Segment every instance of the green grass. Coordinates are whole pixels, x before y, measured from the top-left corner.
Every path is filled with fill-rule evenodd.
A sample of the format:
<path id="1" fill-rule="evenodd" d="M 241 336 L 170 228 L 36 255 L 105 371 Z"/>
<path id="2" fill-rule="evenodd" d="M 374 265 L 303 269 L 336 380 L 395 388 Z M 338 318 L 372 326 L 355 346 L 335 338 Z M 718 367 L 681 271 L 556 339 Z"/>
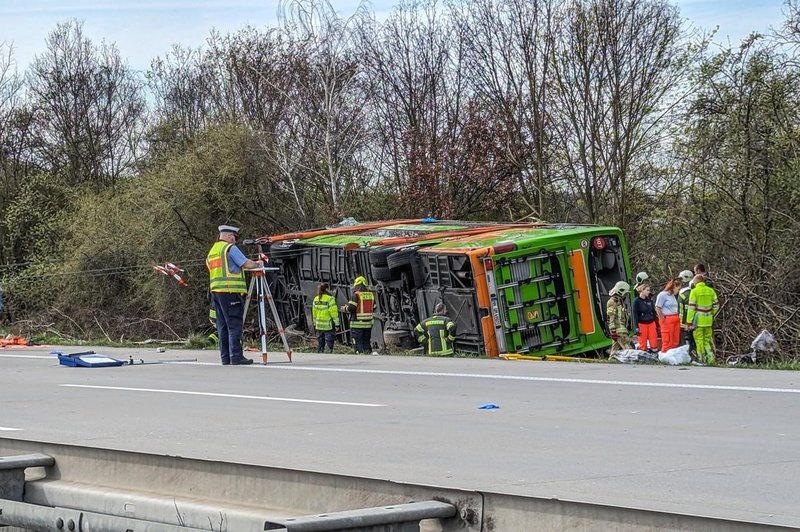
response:
<path id="1" fill-rule="evenodd" d="M 41 345 L 87 346 L 85 345 L 108 347 L 133 347 L 137 345 L 134 341 L 110 341 L 106 338 L 96 338 L 88 340 L 81 340 L 70 338 L 66 338 L 50 333 L 37 333 L 32 338 L 34 344 Z"/>
<path id="2" fill-rule="evenodd" d="M 794 370 L 792 371 L 800 370 L 800 360 L 788 360 L 784 361 L 776 360 L 775 361 L 759 362 L 752 364 L 741 363 L 733 365 L 728 365 L 723 362 L 721 363 L 718 361 L 716 365 L 721 367 L 753 369 L 772 370 Z"/>

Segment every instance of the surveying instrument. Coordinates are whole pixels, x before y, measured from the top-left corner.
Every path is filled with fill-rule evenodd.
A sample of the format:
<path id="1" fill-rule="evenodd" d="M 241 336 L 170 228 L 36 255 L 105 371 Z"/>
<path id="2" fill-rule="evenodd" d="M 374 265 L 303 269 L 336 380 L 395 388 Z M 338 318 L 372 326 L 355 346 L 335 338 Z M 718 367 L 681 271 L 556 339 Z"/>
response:
<path id="1" fill-rule="evenodd" d="M 267 341 L 267 331 L 266 322 L 267 322 L 265 301 L 269 305 L 276 327 L 281 339 L 290 363 L 292 360 L 292 353 L 265 275 L 266 271 L 278 271 L 280 268 L 272 267 L 261 267 L 263 268 L 248 269 L 244 270 L 251 273 L 251 279 L 246 298 L 243 314 L 243 324 L 245 321 L 247 314 L 254 292 L 257 300 L 257 309 L 260 335 L 262 358 L 262 363 L 267 364 L 268 360 Z M 265 256 L 261 256 L 264 261 L 268 260 Z"/>

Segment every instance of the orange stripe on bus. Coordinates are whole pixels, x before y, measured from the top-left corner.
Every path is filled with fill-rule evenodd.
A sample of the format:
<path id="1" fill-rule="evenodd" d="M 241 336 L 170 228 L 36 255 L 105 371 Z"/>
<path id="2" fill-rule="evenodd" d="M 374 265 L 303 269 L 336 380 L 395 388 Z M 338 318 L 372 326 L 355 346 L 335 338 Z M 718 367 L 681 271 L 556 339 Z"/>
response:
<path id="1" fill-rule="evenodd" d="M 479 311 L 480 325 L 483 333 L 484 345 L 488 357 L 499 357 L 499 350 L 496 337 L 495 327 L 492 316 L 491 302 L 484 267 L 483 260 L 489 253 L 489 248 L 483 248 L 467 252 L 472 266 L 474 283 L 476 290 L 476 294 Z"/>
<path id="2" fill-rule="evenodd" d="M 591 303 L 591 294 L 589 288 L 586 267 L 583 250 L 577 249 L 570 252 L 570 263 L 573 273 L 573 287 L 576 293 L 576 302 L 580 318 L 580 329 L 582 334 L 591 334 L 595 332 L 595 321 Z"/>

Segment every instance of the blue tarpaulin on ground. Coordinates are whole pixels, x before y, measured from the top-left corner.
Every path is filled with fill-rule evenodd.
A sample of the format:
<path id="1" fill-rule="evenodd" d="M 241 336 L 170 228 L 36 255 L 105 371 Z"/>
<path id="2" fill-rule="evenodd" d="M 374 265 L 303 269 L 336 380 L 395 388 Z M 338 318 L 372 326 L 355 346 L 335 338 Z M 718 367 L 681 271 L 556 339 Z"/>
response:
<path id="1" fill-rule="evenodd" d="M 59 360 L 59 364 L 70 367 L 111 367 L 124 365 L 126 362 L 92 351 L 68 354 L 59 351 L 55 351 L 50 354 L 56 354 Z"/>

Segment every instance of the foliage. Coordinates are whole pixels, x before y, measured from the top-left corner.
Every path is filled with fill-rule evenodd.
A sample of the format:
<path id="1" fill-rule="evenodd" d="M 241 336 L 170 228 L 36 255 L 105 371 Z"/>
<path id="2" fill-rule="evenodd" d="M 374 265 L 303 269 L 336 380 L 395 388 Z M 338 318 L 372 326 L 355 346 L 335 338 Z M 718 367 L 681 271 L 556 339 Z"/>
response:
<path id="1" fill-rule="evenodd" d="M 113 44 L 93 44 L 76 20 L 57 25 L 26 73 L 15 72 L 12 50 L 0 44 L 0 278 L 13 316 L 32 331 L 56 331 L 69 338 L 201 338 L 207 323 L 205 255 L 219 223 L 234 223 L 253 237 L 329 224 L 349 215 L 361 220 L 429 215 L 477 220 L 539 218 L 555 222 L 620 224 L 628 238 L 634 267 L 664 281 L 697 261 L 708 264 L 723 302 L 718 337 L 723 354 L 742 353 L 762 327 L 775 333 L 783 349 L 778 360 L 800 359 L 800 220 L 799 2 L 787 0 L 785 24 L 772 35 L 751 37 L 740 46 L 709 53 L 706 39 L 692 34 L 675 7 L 663 0 L 471 0 L 441 4 L 433 0 L 408 0 L 379 20 L 362 5 L 351 18 L 340 17 L 325 0 L 295 0 L 285 3 L 276 27 L 210 34 L 203 49 L 175 46 L 141 75 L 125 65 Z M 184 289 L 151 268 L 169 261 L 184 267 L 190 286 Z"/>
<path id="2" fill-rule="evenodd" d="M 140 90 L 140 81 L 123 62 L 117 49 L 112 45 L 95 46 L 83 33 L 82 23 L 73 21 L 59 24 L 47 37 L 47 50 L 35 58 L 28 73 L 27 88 L 32 104 L 38 155 L 47 163 L 50 170 L 62 174 L 70 185 L 87 183 L 104 186 L 114 184 L 120 177 L 129 175 L 135 163 L 140 138 L 144 103 Z"/>
<path id="3" fill-rule="evenodd" d="M 800 247 L 800 203 L 798 199 L 800 158 L 797 151 L 800 146 L 800 95 L 797 70 L 784 68 L 779 54 L 752 39 L 737 50 L 727 50 L 708 59 L 700 68 L 697 81 L 698 90 L 687 118 L 688 129 L 682 150 L 687 172 L 687 196 L 681 214 L 684 220 L 681 229 L 689 256 L 700 257 L 713 269 L 718 288 L 726 301 L 720 316 L 721 349 L 740 353 L 762 329 L 771 330 L 785 350 L 796 354 L 800 348 L 800 322 L 797 318 L 800 292 L 800 258 L 796 252 Z"/>

